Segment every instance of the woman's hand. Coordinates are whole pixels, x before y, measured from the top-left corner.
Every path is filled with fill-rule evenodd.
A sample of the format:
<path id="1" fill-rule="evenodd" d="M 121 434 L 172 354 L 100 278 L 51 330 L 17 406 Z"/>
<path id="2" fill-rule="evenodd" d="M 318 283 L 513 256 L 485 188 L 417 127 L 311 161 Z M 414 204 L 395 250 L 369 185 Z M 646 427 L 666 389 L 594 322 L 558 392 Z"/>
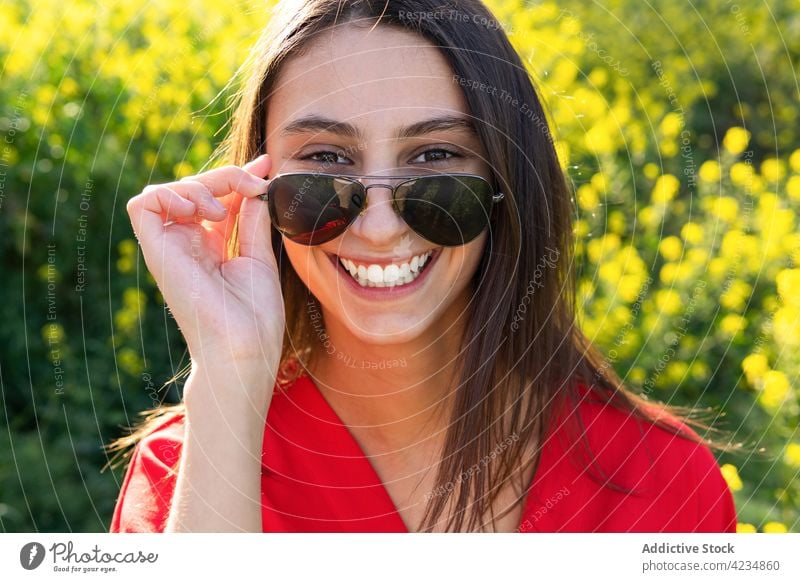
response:
<path id="1" fill-rule="evenodd" d="M 128 202 L 127 209 L 147 265 L 185 338 L 195 367 L 202 369 L 233 367 L 260 368 L 262 381 L 267 373 L 274 378 L 280 355 L 284 331 L 284 308 L 277 266 L 271 243 L 271 231 L 267 205 L 256 197 L 265 192 L 268 182 L 260 177 L 268 175 L 271 165 L 270 157 L 263 155 L 241 167 L 230 165 L 168 183 L 148 186 Z M 227 245 L 238 213 L 239 257 L 228 258 Z"/>

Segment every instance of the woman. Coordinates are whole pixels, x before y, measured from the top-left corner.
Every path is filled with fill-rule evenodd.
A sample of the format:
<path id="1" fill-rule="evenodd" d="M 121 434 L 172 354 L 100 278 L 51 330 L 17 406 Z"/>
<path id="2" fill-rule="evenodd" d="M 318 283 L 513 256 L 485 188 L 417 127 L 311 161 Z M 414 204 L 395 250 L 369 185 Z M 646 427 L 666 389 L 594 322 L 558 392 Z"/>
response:
<path id="1" fill-rule="evenodd" d="M 312 0 L 281 7 L 254 50 L 249 76 L 223 153 L 230 165 L 146 190 L 129 201 L 128 210 L 146 261 L 188 344 L 193 364 L 181 405 L 156 411 L 136 433 L 115 443 L 118 450 L 135 443 L 110 531 L 734 531 L 736 519 L 731 495 L 708 448 L 697 434 L 666 409 L 646 402 L 627 391 L 575 325 L 570 197 L 539 100 L 524 67 L 490 12 L 477 0 L 442 5 L 431 0 L 381 2 Z M 496 96 L 502 91 L 514 96 L 524 109 Z"/>

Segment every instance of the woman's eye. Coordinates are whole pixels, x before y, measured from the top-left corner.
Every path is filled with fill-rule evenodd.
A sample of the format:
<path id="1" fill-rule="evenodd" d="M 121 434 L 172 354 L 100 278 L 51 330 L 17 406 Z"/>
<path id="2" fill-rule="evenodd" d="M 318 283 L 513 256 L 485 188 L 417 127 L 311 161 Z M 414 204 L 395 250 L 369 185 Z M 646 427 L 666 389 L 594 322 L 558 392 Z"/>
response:
<path id="1" fill-rule="evenodd" d="M 314 161 L 326 164 L 348 164 L 349 160 L 340 153 L 332 151 L 319 151 L 321 152 L 316 152 L 303 157 L 300 159 Z"/>
<path id="2" fill-rule="evenodd" d="M 445 161 L 451 158 L 460 156 L 455 152 L 440 148 L 428 150 L 420 154 L 412 160 L 412 163 L 433 163 Z"/>

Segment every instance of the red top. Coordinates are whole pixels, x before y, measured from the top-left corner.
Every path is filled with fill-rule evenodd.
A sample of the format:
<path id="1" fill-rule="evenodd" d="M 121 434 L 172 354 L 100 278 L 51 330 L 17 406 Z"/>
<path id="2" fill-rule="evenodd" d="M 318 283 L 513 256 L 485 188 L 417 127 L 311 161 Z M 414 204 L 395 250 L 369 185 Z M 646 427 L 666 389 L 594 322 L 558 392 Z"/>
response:
<path id="1" fill-rule="evenodd" d="M 539 467 L 529 490 L 518 532 L 736 532 L 736 517 L 733 498 L 710 450 L 605 404 L 582 398 L 578 410 L 584 425 L 586 440 L 596 457 L 591 471 L 586 458 L 576 453 L 580 448 L 562 423 L 552 429 L 543 448 Z M 264 532 L 408 532 L 392 500 L 360 446 L 308 375 L 304 373 L 288 389 L 274 392 L 267 417 L 262 460 L 262 510 Z M 183 434 L 183 416 L 171 416 L 136 445 L 121 488 L 110 527 L 111 532 L 163 532 L 174 487 Z M 604 485 L 596 470 L 615 483 L 636 491 L 627 493 Z"/>

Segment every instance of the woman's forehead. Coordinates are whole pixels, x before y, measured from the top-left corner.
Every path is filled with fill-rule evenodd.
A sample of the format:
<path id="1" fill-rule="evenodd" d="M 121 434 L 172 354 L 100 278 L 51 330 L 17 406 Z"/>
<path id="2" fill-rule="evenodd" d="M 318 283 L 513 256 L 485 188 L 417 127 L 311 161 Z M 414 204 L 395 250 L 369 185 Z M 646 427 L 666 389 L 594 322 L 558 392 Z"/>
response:
<path id="1" fill-rule="evenodd" d="M 422 36 L 393 27 L 379 26 L 373 29 L 351 25 L 337 28 L 335 34 L 325 33 L 308 45 L 302 54 L 290 58 L 282 66 L 269 101 L 268 130 L 271 135 L 296 119 L 310 114 L 348 121 L 364 128 L 366 133 L 372 133 L 369 127 L 386 127 L 394 121 L 405 124 L 410 121 L 449 114 L 466 114 L 468 110 L 462 91 L 446 58 L 436 47 Z"/>

